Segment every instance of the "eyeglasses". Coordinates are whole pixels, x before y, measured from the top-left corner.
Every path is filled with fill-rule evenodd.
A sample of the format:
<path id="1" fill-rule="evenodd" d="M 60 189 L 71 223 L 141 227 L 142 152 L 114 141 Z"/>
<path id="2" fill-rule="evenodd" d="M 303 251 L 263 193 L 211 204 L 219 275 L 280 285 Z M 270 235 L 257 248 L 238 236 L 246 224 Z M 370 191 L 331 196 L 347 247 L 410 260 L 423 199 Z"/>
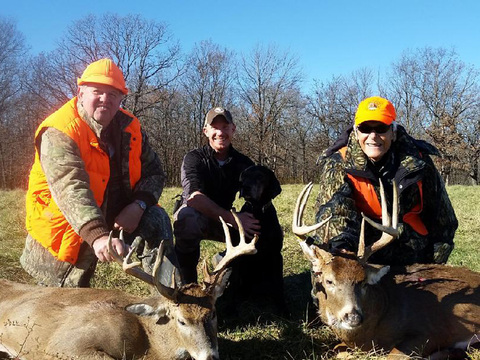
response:
<path id="1" fill-rule="evenodd" d="M 383 123 L 373 126 L 371 126 L 367 124 L 361 123 L 357 128 L 361 133 L 365 134 L 369 134 L 373 131 L 377 134 L 385 134 L 391 127 L 391 125 L 381 124 Z"/>

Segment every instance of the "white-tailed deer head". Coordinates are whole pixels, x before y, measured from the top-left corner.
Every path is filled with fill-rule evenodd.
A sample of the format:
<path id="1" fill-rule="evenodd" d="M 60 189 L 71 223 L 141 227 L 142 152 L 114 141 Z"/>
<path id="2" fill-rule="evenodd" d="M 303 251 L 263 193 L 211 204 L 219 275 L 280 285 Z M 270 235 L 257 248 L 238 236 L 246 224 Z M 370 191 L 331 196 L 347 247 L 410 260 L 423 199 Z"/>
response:
<path id="1" fill-rule="evenodd" d="M 225 288 L 229 273 L 227 266 L 236 257 L 255 252 L 255 242 L 246 243 L 239 223 L 242 240 L 237 247 L 232 246 L 228 229 L 224 227 L 227 246 L 227 253 L 224 260 L 211 274 L 207 274 L 203 284 L 177 285 L 173 274 L 171 284 L 163 284 L 158 280 L 165 247 L 163 243 L 159 248 L 152 276 L 141 269 L 139 262 L 131 261 L 136 249 L 135 244 L 124 258 L 116 253 L 110 244 L 110 251 L 124 271 L 154 286 L 160 294 L 144 298 L 116 290 L 94 289 L 46 288 L 0 280 L 0 341 L 13 357 L 33 359 L 79 358 L 90 359 L 104 358 L 121 359 L 178 359 L 219 360 L 215 303 Z"/>
<path id="2" fill-rule="evenodd" d="M 378 224 L 363 215 L 358 252 L 336 251 L 332 254 L 316 245 L 300 242 L 304 255 L 311 261 L 314 274 L 315 295 L 319 303 L 318 311 L 324 323 L 328 325 L 347 346 L 368 351 L 372 349 L 382 349 L 390 352 L 391 358 L 408 358 L 413 355 L 428 356 L 439 359 L 446 358 L 449 348 L 464 348 L 479 341 L 480 315 L 480 274 L 463 268 L 431 264 L 418 264 L 397 268 L 390 272 L 390 266 L 381 266 L 368 263 L 368 259 L 372 254 L 390 244 L 398 235 L 398 192 L 394 182 L 392 218 L 388 214 L 383 187 L 381 183 L 382 224 Z M 365 221 L 383 232 L 381 238 L 368 246 L 365 245 Z M 294 215 L 294 223 L 300 224 L 302 211 L 298 211 L 298 203 L 305 203 L 305 190 L 299 197 L 295 211 L 299 215 Z M 297 235 L 303 238 L 307 232 L 302 230 Z"/>

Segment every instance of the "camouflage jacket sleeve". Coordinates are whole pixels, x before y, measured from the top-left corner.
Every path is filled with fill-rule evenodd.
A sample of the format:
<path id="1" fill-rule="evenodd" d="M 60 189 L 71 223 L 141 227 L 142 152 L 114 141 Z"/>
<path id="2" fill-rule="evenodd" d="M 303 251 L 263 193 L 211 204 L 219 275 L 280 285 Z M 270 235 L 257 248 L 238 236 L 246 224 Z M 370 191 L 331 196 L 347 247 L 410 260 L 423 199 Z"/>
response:
<path id="1" fill-rule="evenodd" d="M 323 158 L 319 164 L 319 179 L 320 188 L 316 203 L 316 221 L 318 222 L 332 215 L 328 225 L 318 230 L 316 234 L 316 242 L 324 242 L 327 238 L 331 248 L 336 248 L 338 247 L 356 251 L 359 235 L 360 221 L 360 217 L 356 209 L 351 185 L 347 180 L 343 165 L 343 161 L 339 153 L 334 153 L 333 155 Z"/>
<path id="2" fill-rule="evenodd" d="M 424 188 L 422 218 L 429 232 L 429 242 L 433 248 L 433 259 L 428 259 L 436 263 L 445 263 L 450 253 L 453 249 L 453 241 L 456 230 L 458 226 L 458 222 L 452 205 L 446 190 L 443 180 L 434 165 L 430 157 L 426 156 L 425 160 L 427 165 L 423 179 L 423 184 L 422 188 Z"/>
<path id="3" fill-rule="evenodd" d="M 90 244 L 97 238 L 108 233 L 108 229 L 101 210 L 97 205 L 92 192 L 90 189 L 89 177 L 85 169 L 83 161 L 78 147 L 74 141 L 57 129 L 49 128 L 41 135 L 40 144 L 37 144 L 40 150 L 40 161 L 53 197 L 59 208 L 75 232 L 79 234 Z"/>
<path id="4" fill-rule="evenodd" d="M 142 165 L 141 174 L 141 178 L 136 184 L 134 189 L 133 198 L 145 201 L 150 206 L 158 203 L 160 197 L 163 191 L 164 185 L 165 185 L 166 175 L 164 171 L 159 157 L 150 145 L 147 134 L 142 130 L 142 140 L 143 138 L 141 161 Z"/>

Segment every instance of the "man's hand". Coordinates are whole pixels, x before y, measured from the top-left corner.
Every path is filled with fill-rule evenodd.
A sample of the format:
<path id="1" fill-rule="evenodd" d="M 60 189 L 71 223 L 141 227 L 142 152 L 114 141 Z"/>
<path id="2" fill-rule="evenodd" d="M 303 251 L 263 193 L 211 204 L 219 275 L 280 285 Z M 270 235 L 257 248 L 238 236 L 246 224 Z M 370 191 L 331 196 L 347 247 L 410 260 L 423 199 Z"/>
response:
<path id="1" fill-rule="evenodd" d="M 125 232 L 130 233 L 134 232 L 138 225 L 144 212 L 144 211 L 137 203 L 133 202 L 125 207 L 118 215 L 115 219 L 114 229 L 120 230 L 124 230 Z"/>
<path id="2" fill-rule="evenodd" d="M 241 222 L 245 232 L 245 235 L 247 239 L 251 239 L 253 238 L 255 234 L 260 236 L 260 232 L 261 228 L 259 221 L 253 216 L 253 214 L 246 212 L 239 212 L 241 213 L 237 213 L 237 215 Z M 238 227 L 235 221 L 231 224 L 238 229 Z"/>
<path id="3" fill-rule="evenodd" d="M 113 255 L 109 253 L 108 246 L 108 242 L 109 236 L 102 236 L 94 241 L 92 246 L 96 256 L 102 262 L 109 262 L 114 261 Z M 129 246 L 124 243 L 121 239 L 114 237 L 116 238 L 112 238 L 112 246 L 119 255 L 123 256 L 129 250 Z"/>

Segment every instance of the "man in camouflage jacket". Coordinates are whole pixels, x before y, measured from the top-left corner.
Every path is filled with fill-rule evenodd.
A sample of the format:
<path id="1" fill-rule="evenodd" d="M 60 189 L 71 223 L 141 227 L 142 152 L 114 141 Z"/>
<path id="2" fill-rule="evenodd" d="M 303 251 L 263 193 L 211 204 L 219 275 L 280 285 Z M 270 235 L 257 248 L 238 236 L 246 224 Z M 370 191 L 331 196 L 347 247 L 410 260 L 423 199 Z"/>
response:
<path id="1" fill-rule="evenodd" d="M 417 140 L 408 135 L 403 127 L 395 123 L 395 110 L 388 100 L 373 96 L 361 102 L 356 114 L 355 125 L 349 128 L 337 142 L 323 153 L 319 161 L 320 189 L 316 205 L 316 218 L 318 222 L 332 215 L 328 226 L 317 231 L 316 242 L 328 241 L 330 249 L 340 248 L 357 251 L 361 222 L 362 218 L 359 209 L 358 195 L 355 186 L 355 181 L 370 182 L 379 198 L 379 178 L 384 183 L 389 213 L 391 213 L 392 199 L 392 182 L 395 178 L 399 191 L 399 238 L 389 245 L 371 256 L 369 260 L 373 263 L 395 265 L 403 265 L 415 263 L 445 263 L 453 248 L 453 238 L 458 225 L 456 217 L 442 180 L 429 155 L 439 155 L 438 150 L 426 142 Z M 382 233 L 366 224 L 365 236 L 366 246 L 380 239 Z M 415 214 L 417 226 L 408 224 L 404 216 L 420 205 Z"/>
<path id="2" fill-rule="evenodd" d="M 169 242 L 173 251 L 173 238 L 169 216 L 157 204 L 165 183 L 165 175 L 158 157 L 149 144 L 148 139 L 137 118 L 119 106 L 127 90 L 121 70 L 109 59 L 102 59 L 89 65 L 78 82 L 78 96 L 69 101 L 40 125 L 35 136 L 36 157 L 30 176 L 27 197 L 27 236 L 26 245 L 20 260 L 24 269 L 36 279 L 39 284 L 50 286 L 88 287 L 98 261 L 113 261 L 107 247 L 110 230 L 117 230 L 112 242 L 118 253 L 124 254 L 129 248 L 118 236 L 118 230 L 125 230 L 125 243 L 130 244 L 139 235 L 145 241 L 144 254 L 149 253 L 143 264 L 151 266 L 155 256 L 149 250 L 156 248 L 163 239 Z"/>

